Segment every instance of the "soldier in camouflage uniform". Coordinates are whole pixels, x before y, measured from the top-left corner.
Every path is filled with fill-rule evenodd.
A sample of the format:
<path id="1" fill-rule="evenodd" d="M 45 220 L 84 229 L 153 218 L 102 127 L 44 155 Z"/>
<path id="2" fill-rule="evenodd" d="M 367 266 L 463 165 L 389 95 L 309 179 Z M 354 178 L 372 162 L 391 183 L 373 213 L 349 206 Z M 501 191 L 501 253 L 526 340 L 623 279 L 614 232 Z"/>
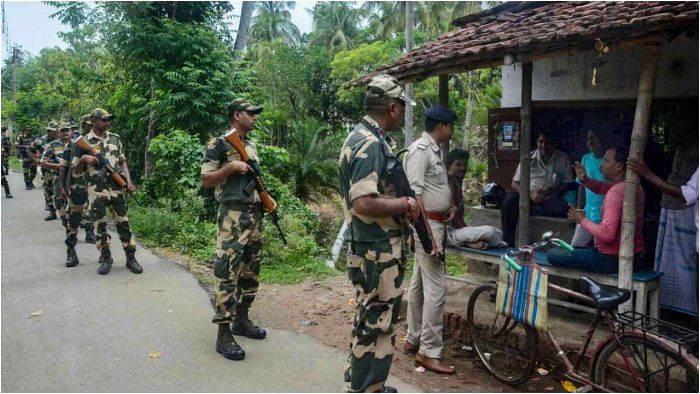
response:
<path id="1" fill-rule="evenodd" d="M 47 135 L 37 138 L 29 147 L 30 156 L 33 157 L 35 164 L 40 165 L 40 160 L 43 152 L 49 144 L 57 139 L 58 133 L 58 123 L 52 122 L 46 127 Z M 49 212 L 44 221 L 57 220 L 56 210 L 53 203 L 53 180 L 56 175 L 49 170 L 42 169 L 43 190 L 46 208 Z"/>
<path id="2" fill-rule="evenodd" d="M 347 264 L 348 276 L 356 290 L 356 313 L 353 323 L 350 364 L 345 376 L 350 392 L 396 392 L 395 388 L 385 385 L 392 361 L 395 342 L 394 325 L 397 321 L 401 299 L 407 252 L 407 240 L 410 234 L 409 216 L 416 217 L 421 213 L 414 198 L 397 198 L 386 172 L 387 157 L 393 156 L 392 142 L 386 132 L 401 128 L 404 118 L 405 105 L 416 105 L 406 95 L 401 85 L 394 78 L 387 75 L 376 76 L 368 85 L 365 100 L 366 116 L 355 127 L 343 144 L 339 160 L 340 184 L 345 220 L 349 225 L 344 238 L 350 243 Z"/>
<path id="3" fill-rule="evenodd" d="M 46 175 L 46 179 L 52 188 L 53 208 L 59 211 L 59 216 L 64 227 L 68 229 L 67 221 L 66 198 L 56 191 L 60 191 L 60 181 L 57 179 L 61 168 L 61 159 L 68 143 L 70 142 L 70 128 L 68 124 L 63 124 L 59 126 L 59 138 L 49 143 L 42 153 L 41 161 L 42 173 Z"/>
<path id="4" fill-rule="evenodd" d="M 86 197 L 82 211 L 83 212 L 77 211 L 81 219 L 80 228 L 85 229 L 85 242 L 87 243 L 96 244 L 96 239 L 93 227 L 92 221 L 89 214 L 89 205 Z M 75 127 L 71 138 L 74 139 L 81 135 L 84 136 L 90 132 L 92 124 L 90 120 L 90 114 L 86 114 L 81 117 L 81 127 L 79 132 L 77 131 L 77 127 Z M 83 189 L 85 185 L 84 180 L 81 177 L 78 182 Z M 71 152 L 68 152 L 68 160 L 64 163 L 69 163 L 72 157 Z M 85 196 L 87 196 L 87 189 L 85 189 Z M 76 238 L 77 236 L 77 230 L 76 232 Z"/>
<path id="5" fill-rule="evenodd" d="M 25 189 L 30 190 L 35 188 L 33 181 L 36 176 L 36 166 L 29 153 L 29 148 L 36 137 L 33 136 L 31 127 L 25 126 L 22 134 L 18 135 L 16 139 L 15 144 L 17 151 L 17 155 L 22 161 Z"/>
<path id="6" fill-rule="evenodd" d="M 7 131 L 7 127 L 2 127 L 2 185 L 6 198 L 13 198 L 13 197 L 10 191 L 9 184 L 6 177 L 9 173 L 9 160 L 11 153 L 12 145 L 10 141 L 10 137 L 6 135 Z"/>
<path id="7" fill-rule="evenodd" d="M 267 331 L 254 325 L 248 317 L 248 311 L 257 294 L 262 244 L 262 223 L 263 211 L 259 194 L 254 188 L 249 188 L 252 170 L 228 142 L 222 136 L 208 142 L 201 169 L 202 186 L 206 188 L 215 187 L 216 198 L 219 203 L 216 259 L 214 263 L 214 273 L 217 278 L 215 297 L 215 313 L 212 322 L 218 325 L 216 350 L 225 357 L 234 360 L 243 360 L 245 353 L 232 335 L 241 335 L 254 339 L 264 339 Z M 255 145 L 246 137 L 254 127 L 256 118 L 263 108 L 238 98 L 228 105 L 228 112 L 231 128 L 239 131 L 245 142 L 246 151 L 251 159 L 257 161 L 258 157 Z"/>
<path id="8" fill-rule="evenodd" d="M 135 257 L 136 247 L 135 241 L 128 222 L 128 209 L 125 191 L 120 189 L 113 180 L 106 168 L 99 164 L 98 158 L 85 152 L 79 152 L 76 147 L 75 158 L 83 159 L 75 165 L 76 173 L 80 174 L 86 171 L 86 175 L 90 216 L 97 231 L 97 248 L 100 253 L 98 273 L 103 276 L 110 272 L 113 261 L 110 249 L 110 238 L 105 220 L 106 209 L 110 208 L 116 224 L 117 231 L 126 255 L 126 267 L 136 274 L 144 272 Z M 127 183 L 126 190 L 133 193 L 137 189 L 131 181 L 130 175 L 123 150 L 121 138 L 117 135 L 108 131 L 109 123 L 113 116 L 103 109 L 97 108 L 91 114 L 92 130 L 84 137 L 89 144 L 97 149 L 99 154 L 103 155 L 113 170 L 121 174 Z"/>

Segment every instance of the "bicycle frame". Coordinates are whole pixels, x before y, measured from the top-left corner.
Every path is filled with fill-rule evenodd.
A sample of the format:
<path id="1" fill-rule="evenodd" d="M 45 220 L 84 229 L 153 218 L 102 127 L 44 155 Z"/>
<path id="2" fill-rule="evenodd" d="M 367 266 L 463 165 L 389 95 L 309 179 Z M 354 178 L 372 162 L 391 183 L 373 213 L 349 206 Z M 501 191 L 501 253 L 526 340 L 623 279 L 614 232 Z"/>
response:
<path id="1" fill-rule="evenodd" d="M 610 334 L 601 344 L 605 344 L 612 340 L 616 340 L 620 344 L 618 330 L 615 326 L 616 320 L 614 317 L 615 311 L 612 317 L 608 315 L 609 311 L 604 311 L 597 309 L 593 319 L 587 330 L 584 340 L 581 347 L 576 353 L 576 357 L 573 363 L 563 350 L 550 330 L 548 329 L 546 333 L 547 338 L 556 351 L 558 356 L 566 368 L 566 374 L 577 380 L 593 387 L 593 388 L 607 392 L 611 391 L 593 382 L 581 373 L 581 363 L 589 347 L 595 331 L 600 322 L 602 317 L 607 324 Z M 578 299 L 591 305 L 595 305 L 593 299 L 585 295 L 553 284 L 548 284 L 548 288 L 553 290 Z M 639 381 L 639 377 L 636 373 L 635 369 L 631 367 L 631 362 L 626 351 L 622 353 L 625 366 L 632 376 L 635 383 L 641 392 L 644 388 Z M 599 345 L 594 352 L 592 359 L 603 348 Z"/>

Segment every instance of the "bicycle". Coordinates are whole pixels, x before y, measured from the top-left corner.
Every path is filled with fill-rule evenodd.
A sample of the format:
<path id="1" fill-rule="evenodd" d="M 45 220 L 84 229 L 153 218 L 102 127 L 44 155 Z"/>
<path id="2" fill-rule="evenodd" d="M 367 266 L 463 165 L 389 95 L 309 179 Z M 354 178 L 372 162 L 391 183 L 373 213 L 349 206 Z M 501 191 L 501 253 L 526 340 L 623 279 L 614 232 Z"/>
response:
<path id="1" fill-rule="evenodd" d="M 697 353 L 698 333 L 636 312 L 617 313 L 617 306 L 630 299 L 630 291 L 602 285 L 583 275 L 579 280 L 587 295 L 549 283 L 547 288 L 579 300 L 594 307 L 595 313 L 580 347 L 570 358 L 563 350 L 548 328 L 544 334 L 565 367 L 565 375 L 571 380 L 583 385 L 588 390 L 592 389 L 609 392 L 651 391 L 658 392 L 698 392 L 698 366 Z M 467 322 L 474 348 L 487 371 L 500 382 L 512 385 L 522 384 L 529 379 L 535 367 L 540 334 L 535 328 L 499 314 L 495 304 L 497 285 L 487 284 L 479 287 L 471 294 L 467 309 Z M 543 241 L 504 254 L 502 258 L 503 264 L 520 272 L 522 265 L 536 266 L 534 251 L 550 244 L 572 251 L 573 247 L 548 232 L 543 235 Z M 610 333 L 591 353 L 590 370 L 586 374 L 582 365 L 596 329 L 601 322 L 605 323 Z"/>

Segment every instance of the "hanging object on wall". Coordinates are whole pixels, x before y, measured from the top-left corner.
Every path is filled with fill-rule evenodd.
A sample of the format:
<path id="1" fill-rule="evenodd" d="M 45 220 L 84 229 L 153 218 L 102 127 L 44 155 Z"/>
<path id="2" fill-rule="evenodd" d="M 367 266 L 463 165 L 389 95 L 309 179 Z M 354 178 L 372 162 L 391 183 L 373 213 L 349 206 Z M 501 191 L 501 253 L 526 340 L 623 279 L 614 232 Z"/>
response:
<path id="1" fill-rule="evenodd" d="M 607 63 L 607 60 L 603 60 L 602 57 L 604 53 L 609 53 L 610 49 L 609 45 L 605 43 L 602 39 L 598 38 L 595 44 L 595 50 L 598 55 L 598 60 L 592 64 L 593 69 L 592 76 L 591 85 L 596 87 L 597 81 L 597 69 Z"/>

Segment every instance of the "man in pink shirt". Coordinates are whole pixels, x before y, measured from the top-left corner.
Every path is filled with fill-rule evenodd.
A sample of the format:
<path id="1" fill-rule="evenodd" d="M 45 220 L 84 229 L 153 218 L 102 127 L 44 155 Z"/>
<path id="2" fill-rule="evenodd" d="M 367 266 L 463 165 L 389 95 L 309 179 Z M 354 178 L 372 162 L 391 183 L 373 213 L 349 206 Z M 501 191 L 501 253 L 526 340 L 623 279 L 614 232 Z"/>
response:
<path id="1" fill-rule="evenodd" d="M 553 249 L 548 252 L 548 260 L 552 265 L 570 267 L 592 272 L 609 273 L 618 273 L 618 257 L 620 245 L 622 216 L 624 195 L 626 166 L 628 155 L 628 150 L 624 148 L 611 148 L 606 151 L 600 169 L 603 176 L 608 179 L 610 183 L 601 182 L 588 178 L 586 172 L 578 162 L 573 165 L 578 177 L 586 188 L 598 194 L 604 195 L 601 211 L 602 219 L 600 224 L 591 221 L 586 218 L 583 212 L 572 209 L 568 210 L 568 219 L 578 224 L 594 236 L 594 247 L 577 249 L 571 253 L 558 249 Z M 644 213 L 644 191 L 638 186 L 636 221 L 634 241 L 634 267 L 641 267 L 644 250 L 644 244 L 642 234 L 642 229 Z"/>

